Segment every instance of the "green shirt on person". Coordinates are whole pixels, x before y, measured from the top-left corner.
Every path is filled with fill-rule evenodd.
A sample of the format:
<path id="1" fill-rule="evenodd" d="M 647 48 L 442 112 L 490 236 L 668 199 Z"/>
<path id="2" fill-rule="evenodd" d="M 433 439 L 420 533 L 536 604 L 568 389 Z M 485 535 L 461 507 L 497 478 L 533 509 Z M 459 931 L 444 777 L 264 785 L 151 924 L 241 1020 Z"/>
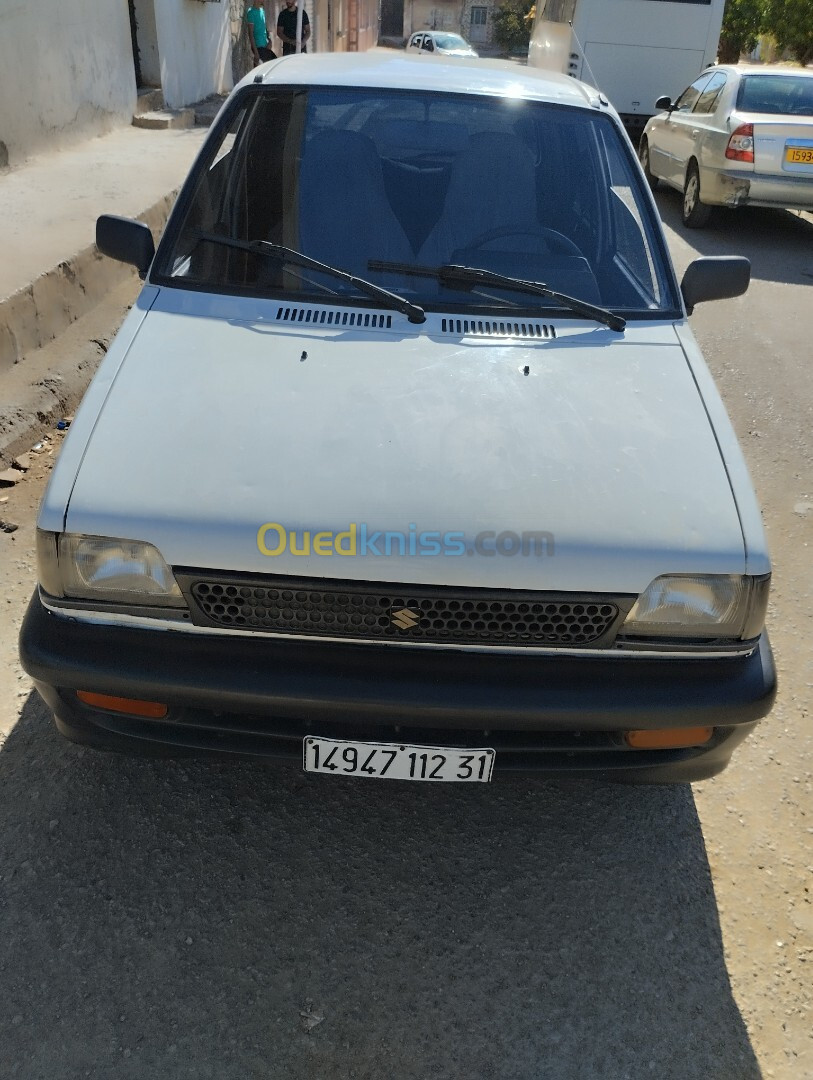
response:
<path id="1" fill-rule="evenodd" d="M 265 11 L 262 7 L 248 7 L 245 14 L 245 21 L 251 25 L 255 44 L 259 48 L 265 48 L 268 44 L 269 39 L 267 31 Z"/>

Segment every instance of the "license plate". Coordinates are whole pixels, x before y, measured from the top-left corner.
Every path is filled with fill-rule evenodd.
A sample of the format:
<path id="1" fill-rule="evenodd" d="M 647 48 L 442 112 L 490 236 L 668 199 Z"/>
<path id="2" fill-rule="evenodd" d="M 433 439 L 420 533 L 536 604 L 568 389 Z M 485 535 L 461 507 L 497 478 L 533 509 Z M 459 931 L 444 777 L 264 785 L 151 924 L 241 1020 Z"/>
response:
<path id="1" fill-rule="evenodd" d="M 496 752 L 491 748 L 464 749 L 391 743 L 359 742 L 326 738 L 306 737 L 303 744 L 303 765 L 306 772 L 338 776 L 435 782 L 490 782 Z"/>
<path id="2" fill-rule="evenodd" d="M 808 148 L 788 146 L 785 150 L 785 162 L 792 163 L 813 164 L 813 147 Z"/>

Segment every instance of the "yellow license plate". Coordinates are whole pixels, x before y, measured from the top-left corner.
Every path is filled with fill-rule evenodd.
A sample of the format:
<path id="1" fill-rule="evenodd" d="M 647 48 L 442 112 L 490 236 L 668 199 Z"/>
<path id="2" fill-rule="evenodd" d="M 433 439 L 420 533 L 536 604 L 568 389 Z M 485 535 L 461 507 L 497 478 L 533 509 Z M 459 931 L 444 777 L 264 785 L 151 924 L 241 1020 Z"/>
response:
<path id="1" fill-rule="evenodd" d="M 792 163 L 813 164 L 813 147 L 807 148 L 787 146 L 785 152 L 785 158 L 786 162 Z"/>

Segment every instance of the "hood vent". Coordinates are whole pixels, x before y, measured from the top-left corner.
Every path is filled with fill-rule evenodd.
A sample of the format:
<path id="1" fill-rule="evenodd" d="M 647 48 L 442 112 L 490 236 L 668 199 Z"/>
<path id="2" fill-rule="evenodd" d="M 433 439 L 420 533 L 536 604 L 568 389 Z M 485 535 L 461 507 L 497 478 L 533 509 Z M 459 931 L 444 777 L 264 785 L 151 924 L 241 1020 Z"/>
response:
<path id="1" fill-rule="evenodd" d="M 472 336 L 521 338 L 526 339 L 554 339 L 556 335 L 555 328 L 546 324 L 526 321 L 466 319 L 443 318 L 441 322 L 442 331 L 450 334 Z"/>
<path id="2" fill-rule="evenodd" d="M 392 314 L 326 307 L 294 306 L 280 306 L 277 310 L 275 321 L 317 328 L 339 328 L 392 329 Z M 444 317 L 440 320 L 441 332 L 455 336 L 494 337 L 539 340 L 551 340 L 557 338 L 556 330 L 552 325 L 531 321 L 455 318 Z"/>
<path id="3" fill-rule="evenodd" d="M 350 310 L 340 310 L 329 308 L 313 308 L 312 307 L 280 307 L 277 312 L 276 321 L 323 327 L 343 327 L 392 328 L 392 315 Z"/>

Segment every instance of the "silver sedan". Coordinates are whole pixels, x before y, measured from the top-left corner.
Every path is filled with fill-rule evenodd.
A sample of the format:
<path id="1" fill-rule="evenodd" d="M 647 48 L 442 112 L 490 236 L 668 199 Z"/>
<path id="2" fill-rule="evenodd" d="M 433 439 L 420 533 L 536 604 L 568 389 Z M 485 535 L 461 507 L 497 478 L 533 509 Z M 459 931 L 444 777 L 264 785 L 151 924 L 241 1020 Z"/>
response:
<path id="1" fill-rule="evenodd" d="M 813 210 L 813 71 L 803 69 L 738 65 L 707 68 L 673 103 L 668 97 L 659 98 L 655 106 L 663 111 L 648 120 L 640 141 L 639 157 L 653 191 L 661 180 L 683 193 L 683 223 L 696 229 L 707 224 L 714 207 L 763 206 Z"/>

